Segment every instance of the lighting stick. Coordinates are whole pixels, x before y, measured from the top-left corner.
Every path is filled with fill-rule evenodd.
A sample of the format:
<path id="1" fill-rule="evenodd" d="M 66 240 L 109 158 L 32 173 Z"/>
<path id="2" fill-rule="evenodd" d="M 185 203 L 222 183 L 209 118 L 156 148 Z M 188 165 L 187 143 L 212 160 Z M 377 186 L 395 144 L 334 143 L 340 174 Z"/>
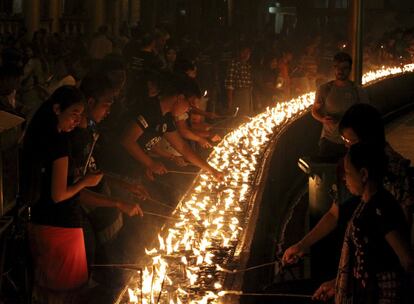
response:
<path id="1" fill-rule="evenodd" d="M 221 291 L 220 293 L 219 291 L 219 296 L 229 295 L 246 296 L 266 296 L 283 297 L 300 298 L 307 299 L 311 299 L 312 297 L 312 295 L 299 294 L 285 293 L 246 293 L 239 291 Z"/>
<path id="2" fill-rule="evenodd" d="M 153 198 L 151 197 L 147 199 L 147 200 L 155 203 L 161 206 L 163 206 L 170 209 L 175 209 L 175 207 L 169 205 Z"/>
<path id="3" fill-rule="evenodd" d="M 235 114 L 225 116 L 221 116 L 223 117 L 226 118 L 222 120 L 210 125 L 210 127 L 214 127 L 214 126 L 222 123 L 229 120 L 237 117 L 239 111 L 239 107 L 237 107 L 234 113 Z"/>
<path id="4" fill-rule="evenodd" d="M 141 286 L 140 290 L 141 300 L 141 304 L 143 304 L 143 286 L 144 284 L 143 273 L 144 272 L 140 271 L 140 280 Z"/>
<path id="5" fill-rule="evenodd" d="M 226 269 L 221 267 L 222 266 L 216 265 L 216 268 L 220 271 L 227 273 L 234 273 L 245 272 L 260 268 L 267 266 L 277 264 L 275 263 L 279 263 L 278 259 L 277 261 L 275 261 L 258 265 L 254 266 L 244 269 L 236 270 L 238 269 L 230 270 Z"/>
<path id="6" fill-rule="evenodd" d="M 235 111 L 232 115 L 222 116 L 225 117 L 226 119 L 235 118 L 237 116 L 239 111 L 239 106 L 238 108 L 237 106 Z"/>
<path id="7" fill-rule="evenodd" d="M 89 165 L 90 162 L 92 158 L 92 155 L 94 151 L 95 146 L 99 138 L 99 134 L 97 133 L 93 133 L 93 142 L 89 152 L 83 168 L 82 169 L 82 175 L 85 176 L 87 172 Z"/>
<path id="8" fill-rule="evenodd" d="M 152 279 L 151 283 L 150 296 L 150 304 L 152 304 L 153 290 L 153 285 L 155 278 L 155 268 L 153 264 L 152 269 Z"/>
<path id="9" fill-rule="evenodd" d="M 149 215 L 156 216 L 162 218 L 168 219 L 171 220 L 180 221 L 183 219 L 171 217 L 163 215 L 156 213 L 144 211 L 144 215 Z"/>
<path id="10" fill-rule="evenodd" d="M 235 128 L 227 127 L 217 127 L 213 126 L 212 128 L 211 126 L 211 129 L 218 130 L 232 130 Z"/>
<path id="11" fill-rule="evenodd" d="M 102 268 L 120 268 L 129 270 L 133 270 L 137 271 L 142 272 L 142 268 L 140 267 L 136 264 L 92 264 L 91 267 Z"/>
<path id="12" fill-rule="evenodd" d="M 158 304 L 160 300 L 161 296 L 164 286 L 166 275 L 167 274 L 165 274 L 162 282 L 160 292 L 159 292 L 156 304 Z"/>
<path id="13" fill-rule="evenodd" d="M 281 263 L 281 259 L 279 257 L 278 259 L 272 262 L 261 264 L 247 268 L 238 270 L 237 269 L 231 270 L 225 269 L 218 265 L 216 265 L 216 268 L 220 271 L 222 271 L 228 273 L 232 273 L 245 272 L 253 270 L 267 266 L 272 265 L 279 263 Z M 302 257 L 306 257 L 310 255 L 306 254 Z M 301 257 L 297 257 L 298 259 Z"/>
<path id="14" fill-rule="evenodd" d="M 180 174 L 189 175 L 196 175 L 200 172 L 194 172 L 184 171 L 168 170 L 168 173 Z"/>

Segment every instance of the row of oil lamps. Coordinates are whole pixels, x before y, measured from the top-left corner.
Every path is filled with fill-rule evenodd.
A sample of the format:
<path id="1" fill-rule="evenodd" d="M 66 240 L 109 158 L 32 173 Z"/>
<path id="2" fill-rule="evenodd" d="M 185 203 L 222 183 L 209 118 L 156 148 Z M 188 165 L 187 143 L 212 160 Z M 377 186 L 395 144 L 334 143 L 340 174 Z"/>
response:
<path id="1" fill-rule="evenodd" d="M 223 295 L 231 293 L 240 295 L 240 291 L 224 291 L 222 287 L 225 274 L 229 272 L 228 267 L 232 261 L 237 259 L 238 253 L 235 249 L 242 236 L 247 221 L 246 217 L 255 173 L 263 151 L 269 141 L 280 128 L 287 125 L 309 109 L 313 103 L 315 95 L 313 91 L 286 102 L 281 102 L 254 117 L 227 135 L 211 154 L 208 161 L 212 166 L 226 174 L 223 182 L 218 182 L 203 172 L 197 176 L 192 189 L 181 201 L 173 213 L 174 217 L 179 219 L 174 223 L 165 225 L 159 235 L 159 247 L 146 251 L 151 263 L 137 276 L 138 281 L 128 289 L 129 302 L 146 304 L 153 303 L 194 303 L 202 304 L 223 302 Z M 414 70 L 414 63 L 400 67 L 384 68 L 380 70 L 366 73 L 363 77 L 363 85 L 384 78 Z"/>

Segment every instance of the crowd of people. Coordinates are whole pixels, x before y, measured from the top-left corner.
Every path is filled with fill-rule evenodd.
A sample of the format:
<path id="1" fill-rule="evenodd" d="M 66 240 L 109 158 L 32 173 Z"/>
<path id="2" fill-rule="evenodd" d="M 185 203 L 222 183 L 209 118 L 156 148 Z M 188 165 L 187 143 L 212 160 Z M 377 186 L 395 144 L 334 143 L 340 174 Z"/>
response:
<path id="1" fill-rule="evenodd" d="M 196 68 L 191 60 L 183 60 L 179 68 L 166 69 L 159 50 L 163 52 L 169 34 L 160 30 L 143 34 L 127 43 L 121 54 L 114 51 L 113 44 L 106 36 L 107 28 L 103 26 L 92 40 L 84 58 L 78 53 L 60 54 L 52 51 L 51 44 L 58 35 L 46 38 L 44 30 L 36 34 L 31 47 L 17 48 L 18 44 L 2 49 L 1 83 L 3 95 L 1 110 L 26 118 L 22 143 L 20 185 L 21 202 L 28 207 L 30 220 L 28 233 L 33 271 L 33 298 L 35 302 L 46 303 L 64 299 L 76 302 L 82 288 L 89 282 L 91 268 L 95 261 L 109 263 L 114 260 L 135 262 L 137 252 L 127 252 L 129 248 L 117 248 L 117 240 L 121 239 L 125 245 L 134 238 L 124 227 L 125 218 L 145 215 L 136 199 L 143 201 L 157 196 L 154 190 L 170 194 L 168 202 L 177 202 L 178 198 L 169 193 L 175 185 L 167 185 L 162 178 L 173 168 L 192 164 L 218 180 L 223 179 L 223 173 L 210 166 L 198 152 L 203 149 L 208 149 L 221 138 L 212 131 L 208 121 L 220 117 L 213 112 L 208 112 L 201 106 L 203 95 L 196 79 Z M 95 276 L 96 280 L 105 281 L 105 277 Z M 112 287 L 114 278 L 106 284 Z M 144 186 L 152 183 L 152 187 Z"/>
<path id="2" fill-rule="evenodd" d="M 201 149 L 210 149 L 220 138 L 209 122 L 237 111 L 243 115 L 251 115 L 272 104 L 318 88 L 312 115 L 323 124 L 320 146 L 322 155 L 336 158 L 346 155 L 344 161 L 346 183 L 354 199 L 353 210 L 347 209 L 348 204 L 335 202 L 320 224 L 303 240 L 286 251 L 284 259 L 288 264 L 340 223 L 350 223 L 344 234 L 344 244 L 335 289 L 329 281 L 317 291 L 315 297 L 321 299 L 333 294 L 341 304 L 353 298 L 364 304 L 373 296 L 400 299 L 403 270 L 412 273 L 413 259 L 404 242 L 403 218 L 409 220 L 412 212 L 411 184 L 398 178 L 409 165 L 386 142 L 379 114 L 366 104 L 367 97 L 363 90 L 349 80 L 352 59 L 342 51 L 348 47 L 341 41 L 325 41 L 317 37 L 306 42 L 300 55 L 287 47 L 290 43 L 281 39 L 248 41 L 227 41 L 221 44 L 206 41 L 204 46 L 188 38 L 175 39 L 163 28 L 144 33 L 138 26 L 123 36 L 111 37 L 106 26 L 102 26 L 90 42 L 81 36 L 67 37 L 61 33 L 49 34 L 44 30 L 37 31 L 30 43 L 12 35 L 2 37 L 0 77 L 0 109 L 26 118 L 21 157 L 21 200 L 30 207 L 30 223 L 28 231 L 34 273 L 33 298 L 40 303 L 47 303 L 61 297 L 77 297 L 79 290 L 88 282 L 90 267 L 99 256 L 100 261 L 106 262 L 123 225 L 124 216 L 144 216 L 141 206 L 129 202 L 124 193 L 146 200 L 152 195 L 144 184 L 149 181 L 156 182 L 169 172 L 170 165 L 184 166 L 190 163 L 219 180 L 223 179 L 223 173 L 210 166 L 200 154 Z M 377 48 L 366 48 L 367 62 L 370 68 L 386 62 L 397 64 L 411 60 L 413 55 L 413 30 L 404 30 L 391 35 Z M 385 154 L 399 164 L 398 171 L 393 167 L 385 170 Z M 330 61 L 334 54 L 335 81 L 323 83 L 331 77 Z M 360 126 L 371 119 L 372 130 Z"/>
<path id="3" fill-rule="evenodd" d="M 141 69 L 139 61 L 145 59 L 145 69 L 158 71 L 186 73 L 196 78 L 203 92 L 208 91 L 202 102 L 203 107 L 216 112 L 224 113 L 233 107 L 231 90 L 238 86 L 248 92 L 249 106 L 253 112 L 258 112 L 276 101 L 289 99 L 306 92 L 314 90 L 333 76 L 330 62 L 333 55 L 340 51 L 350 52 L 350 43 L 340 36 L 318 36 L 298 38 L 290 36 L 285 37 L 274 35 L 260 34 L 250 40 L 226 31 L 207 37 L 201 41 L 184 36 L 179 39 L 171 36 L 165 29 L 155 29 L 149 37 L 140 27 L 126 28 L 116 35 L 111 34 L 106 26 L 102 26 L 92 38 L 82 35 L 59 33 L 50 34 L 42 29 L 35 33 L 31 41 L 27 41 L 24 31 L 0 36 L 0 47 L 2 55 L 2 65 L 11 64 L 20 68 L 16 71 L 8 69 L 7 73 L 20 75 L 18 83 L 2 92 L 2 98 L 16 99 L 18 103 L 16 107 L 29 117 L 42 101 L 54 91 L 58 85 L 79 83 L 92 65 L 109 54 L 121 57 L 129 70 Z M 414 54 L 414 28 L 398 28 L 379 37 L 367 35 L 364 41 L 364 71 L 376 69 L 384 65 L 399 65 L 412 61 Z M 17 94 L 16 98 L 4 94 L 15 90 Z M 236 82 L 234 78 L 240 72 L 244 74 Z M 155 60 L 145 53 L 156 53 Z M 4 75 L 8 78 L 17 78 L 12 75 Z M 233 93 L 238 94 L 238 87 Z M 214 43 L 217 39 L 222 43 Z"/>

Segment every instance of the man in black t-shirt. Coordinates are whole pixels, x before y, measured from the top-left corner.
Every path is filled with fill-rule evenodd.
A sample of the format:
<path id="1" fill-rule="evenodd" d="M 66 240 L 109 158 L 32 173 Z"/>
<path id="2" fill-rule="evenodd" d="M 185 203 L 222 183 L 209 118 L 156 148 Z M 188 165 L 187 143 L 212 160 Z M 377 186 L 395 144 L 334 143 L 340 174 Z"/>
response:
<path id="1" fill-rule="evenodd" d="M 116 259 L 120 260 L 119 253 L 115 258 L 113 255 L 114 242 L 117 238 L 124 224 L 123 214 L 130 216 L 138 215 L 142 216 L 143 212 L 138 204 L 131 204 L 122 199 L 113 197 L 111 192 L 106 191 L 108 183 L 116 185 L 142 199 L 148 198 L 148 193 L 142 185 L 132 182 L 128 182 L 105 172 L 104 177 L 105 182 L 90 190 L 81 191 L 80 196 L 80 201 L 85 212 L 83 227 L 85 236 L 85 240 L 89 264 L 96 260 L 103 263 Z M 79 128 L 71 133 L 71 155 L 75 164 L 78 176 L 82 176 L 89 171 L 98 171 L 100 168 L 95 160 L 96 149 L 99 145 L 98 141 L 99 137 L 98 127 L 101 122 L 109 113 L 113 102 L 114 94 L 114 90 L 109 79 L 104 75 L 91 73 L 82 80 L 81 89 L 85 96 L 87 101 L 87 105 L 85 111 L 86 115 Z M 95 255 L 95 246 L 100 248 Z"/>
<path id="2" fill-rule="evenodd" d="M 137 162 L 145 166 L 147 177 L 152 180 L 154 179 L 153 173 L 160 175 L 168 173 L 167 168 L 161 163 L 154 160 L 147 154 L 160 140 L 162 136 L 180 153 L 190 162 L 208 172 L 218 179 L 222 179 L 222 173 L 213 168 L 196 154 L 183 139 L 176 129 L 171 112 L 174 108 L 175 115 L 187 112 L 189 108 L 188 98 L 194 94 L 185 83 L 177 84 L 174 80 L 170 80 L 168 85 L 164 86 L 161 90 L 158 102 L 147 102 L 146 105 L 130 118 L 125 129 L 121 136 L 121 144 L 127 153 Z"/>
<path id="3" fill-rule="evenodd" d="M 114 98 L 113 89 L 109 80 L 105 75 L 89 74 L 82 80 L 81 88 L 87 99 L 86 115 L 85 119 L 81 124 L 79 129 L 73 132 L 72 143 L 74 147 L 72 152 L 77 162 L 78 174 L 83 174 L 88 171 L 94 171 L 99 170 L 94 158 L 95 152 L 95 146 L 99 138 L 98 127 L 99 123 L 105 119 L 109 114 Z M 148 197 L 147 191 L 140 185 L 132 184 L 120 179 L 112 174 L 105 172 L 105 179 L 113 183 L 121 184 L 128 191 L 132 192 L 139 197 L 143 199 Z M 103 207 L 115 207 L 119 209 L 123 212 L 129 215 L 143 214 L 138 205 L 131 205 L 123 202 L 115 201 L 113 205 L 104 204 Z"/>
<path id="4" fill-rule="evenodd" d="M 154 100 L 147 103 L 146 107 L 139 111 L 139 114 L 135 117 L 134 121 L 143 132 L 143 134 L 139 137 L 137 141 L 139 145 L 145 149 L 146 151 L 150 151 L 161 139 L 164 133 L 176 131 L 176 127 L 171 112 L 169 112 L 163 115 L 160 105 L 159 100 Z"/>

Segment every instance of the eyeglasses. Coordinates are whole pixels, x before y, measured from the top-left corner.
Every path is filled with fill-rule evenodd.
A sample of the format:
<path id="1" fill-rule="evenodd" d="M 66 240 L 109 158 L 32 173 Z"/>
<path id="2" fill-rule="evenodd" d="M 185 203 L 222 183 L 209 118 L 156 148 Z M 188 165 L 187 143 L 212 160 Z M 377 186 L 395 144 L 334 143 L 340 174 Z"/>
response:
<path id="1" fill-rule="evenodd" d="M 349 145 L 352 145 L 352 141 L 349 139 L 343 136 L 341 136 L 341 138 L 344 142 L 345 143 Z"/>

